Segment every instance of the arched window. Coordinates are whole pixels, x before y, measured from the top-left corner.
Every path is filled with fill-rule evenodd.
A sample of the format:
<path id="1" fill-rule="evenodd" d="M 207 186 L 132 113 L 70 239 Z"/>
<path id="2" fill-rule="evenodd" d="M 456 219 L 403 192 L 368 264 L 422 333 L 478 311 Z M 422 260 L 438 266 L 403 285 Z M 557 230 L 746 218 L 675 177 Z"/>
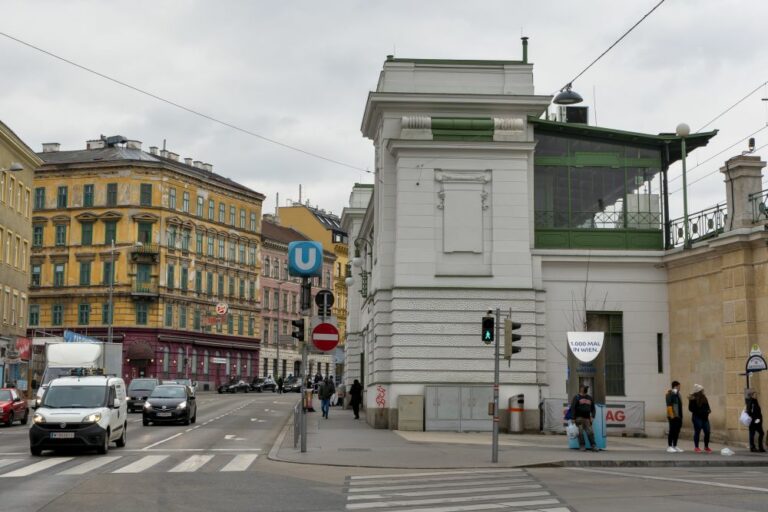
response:
<path id="1" fill-rule="evenodd" d="M 269 277 L 270 277 L 270 258 L 265 256 L 264 261 L 264 266 L 263 270 L 262 275 Z"/>
<path id="2" fill-rule="evenodd" d="M 169 371 L 170 363 L 170 352 L 168 347 L 164 347 L 163 350 L 163 355 L 162 364 L 163 372 L 167 373 Z"/>
<path id="3" fill-rule="evenodd" d="M 249 378 L 249 380 L 252 376 L 252 359 L 250 354 L 246 356 L 247 360 L 247 374 Z"/>
<path id="4" fill-rule="evenodd" d="M 209 371 L 209 353 L 206 349 L 204 352 L 203 358 L 204 356 L 203 363 L 203 374 L 208 377 Z"/>
<path id="5" fill-rule="evenodd" d="M 185 354 L 183 349 L 179 346 L 177 353 L 177 374 L 182 375 L 184 371 L 184 358 Z"/>
<path id="6" fill-rule="evenodd" d="M 238 353 L 236 359 L 236 372 L 238 375 L 242 375 L 245 373 L 243 368 L 241 364 L 241 355 L 242 354 Z"/>
<path id="7" fill-rule="evenodd" d="M 197 356 L 197 354 L 196 349 L 193 348 L 191 352 L 191 356 L 190 367 L 191 371 L 194 375 L 198 373 Z"/>
<path id="8" fill-rule="evenodd" d="M 226 374 L 227 376 L 231 376 L 232 375 L 231 368 L 231 362 L 230 353 L 227 353 L 226 356 Z"/>

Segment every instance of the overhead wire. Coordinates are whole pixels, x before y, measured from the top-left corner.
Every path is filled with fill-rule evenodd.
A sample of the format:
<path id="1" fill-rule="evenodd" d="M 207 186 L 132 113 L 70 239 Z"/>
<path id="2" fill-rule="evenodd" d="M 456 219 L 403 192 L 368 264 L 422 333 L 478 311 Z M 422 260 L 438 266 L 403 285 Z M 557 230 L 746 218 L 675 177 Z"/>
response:
<path id="1" fill-rule="evenodd" d="M 726 109 L 711 120 L 695 131 L 694 133 L 698 133 L 705 128 L 710 125 L 718 119 L 729 112 L 734 108 L 751 96 L 761 88 L 768 84 L 768 81 L 764 81 L 756 87 L 750 92 L 744 96 L 735 103 Z"/>
<path id="2" fill-rule="evenodd" d="M 314 158 L 358 171 L 373 174 L 373 171 L 318 154 L 311 151 L 264 136 L 252 131 L 186 106 L 153 93 L 85 66 L 1 31 L 0 35 L 6 38 L 87 72 L 141 94 L 205 119 L 261 140 Z"/>
<path id="3" fill-rule="evenodd" d="M 718 168 L 692 181 L 687 184 L 689 188 L 693 185 L 716 173 L 721 170 Z M 768 143 L 756 148 L 747 154 L 751 154 L 756 152 L 763 148 L 768 147 Z M 682 190 L 682 187 L 681 187 L 671 192 L 670 191 L 670 195 L 678 192 Z"/>

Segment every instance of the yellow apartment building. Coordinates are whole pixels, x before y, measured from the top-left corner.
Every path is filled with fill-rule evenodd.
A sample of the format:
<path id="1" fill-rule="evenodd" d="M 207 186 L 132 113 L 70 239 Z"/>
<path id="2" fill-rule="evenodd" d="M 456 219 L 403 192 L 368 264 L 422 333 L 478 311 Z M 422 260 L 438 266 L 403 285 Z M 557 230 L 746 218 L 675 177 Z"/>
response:
<path id="1" fill-rule="evenodd" d="M 264 195 L 213 172 L 212 166 L 186 157 L 182 162 L 176 153 L 152 147 L 145 153 L 139 141 L 104 136 L 88 142 L 85 150 L 61 151 L 58 143 L 44 144 L 40 157 L 44 163 L 34 174 L 29 329 L 56 335 L 67 329 L 100 339 L 111 339 L 124 345 L 123 377 L 193 378 L 205 389 L 233 377 L 249 379 L 258 375 L 260 338 L 260 275 L 261 211 Z M 114 308 L 109 308 L 111 283 Z"/>

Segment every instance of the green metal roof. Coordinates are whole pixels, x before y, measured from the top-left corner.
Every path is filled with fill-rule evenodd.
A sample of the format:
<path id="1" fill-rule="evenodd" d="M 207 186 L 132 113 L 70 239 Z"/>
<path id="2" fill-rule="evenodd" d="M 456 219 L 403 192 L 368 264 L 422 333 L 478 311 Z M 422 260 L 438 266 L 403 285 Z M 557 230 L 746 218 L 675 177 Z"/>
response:
<path id="1" fill-rule="evenodd" d="M 681 137 L 671 133 L 661 133 L 657 135 L 626 131 L 574 123 L 566 123 L 541 119 L 533 116 L 528 116 L 528 122 L 534 125 L 536 131 L 560 134 L 569 136 L 624 143 L 632 145 L 640 145 L 656 147 L 663 149 L 666 144 L 669 148 L 670 164 L 681 159 Z M 687 152 L 689 153 L 698 148 L 706 146 L 711 138 L 717 134 L 719 130 L 714 131 L 691 134 L 685 138 Z"/>

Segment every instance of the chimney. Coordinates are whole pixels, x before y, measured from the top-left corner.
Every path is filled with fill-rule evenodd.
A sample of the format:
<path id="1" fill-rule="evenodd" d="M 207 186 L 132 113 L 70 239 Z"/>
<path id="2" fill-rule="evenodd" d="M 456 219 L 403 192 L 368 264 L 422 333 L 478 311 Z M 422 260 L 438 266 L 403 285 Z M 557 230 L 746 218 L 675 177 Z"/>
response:
<path id="1" fill-rule="evenodd" d="M 88 140 L 86 144 L 87 144 L 87 149 L 90 150 L 101 149 L 105 147 L 105 141 L 102 139 L 98 139 L 94 140 Z"/>
<path id="2" fill-rule="evenodd" d="M 141 150 L 142 148 L 142 142 L 137 140 L 129 140 L 127 141 L 126 142 L 126 147 L 129 149 L 136 149 Z"/>
<path id="3" fill-rule="evenodd" d="M 193 159 L 191 158 L 185 158 L 184 161 L 187 166 L 192 166 L 193 164 Z"/>
<path id="4" fill-rule="evenodd" d="M 195 168 L 202 169 L 202 162 L 200 161 L 194 161 L 193 164 Z"/>
<path id="5" fill-rule="evenodd" d="M 762 170 L 767 164 L 758 156 L 739 155 L 726 161 L 725 166 L 719 169 L 724 174 L 726 186 L 726 194 L 728 209 L 728 219 L 725 227 L 726 231 L 742 228 L 750 228 L 754 226 L 752 205 L 750 194 L 759 194 L 762 190 Z"/>
<path id="6" fill-rule="evenodd" d="M 43 143 L 42 146 L 43 153 L 59 152 L 60 148 L 60 143 Z"/>
<path id="7" fill-rule="evenodd" d="M 213 165 L 208 163 L 203 163 L 205 164 L 202 164 L 204 170 L 205 170 L 208 172 L 212 172 L 213 170 Z"/>
<path id="8" fill-rule="evenodd" d="M 150 146 L 149 151 L 150 149 L 150 154 L 158 156 L 158 147 L 156 146 Z"/>
<path id="9" fill-rule="evenodd" d="M 522 62 L 526 64 L 528 63 L 528 37 L 521 37 L 522 45 Z"/>
<path id="10" fill-rule="evenodd" d="M 179 155 L 175 153 L 169 151 L 167 154 L 170 159 L 174 161 L 179 161 Z"/>

